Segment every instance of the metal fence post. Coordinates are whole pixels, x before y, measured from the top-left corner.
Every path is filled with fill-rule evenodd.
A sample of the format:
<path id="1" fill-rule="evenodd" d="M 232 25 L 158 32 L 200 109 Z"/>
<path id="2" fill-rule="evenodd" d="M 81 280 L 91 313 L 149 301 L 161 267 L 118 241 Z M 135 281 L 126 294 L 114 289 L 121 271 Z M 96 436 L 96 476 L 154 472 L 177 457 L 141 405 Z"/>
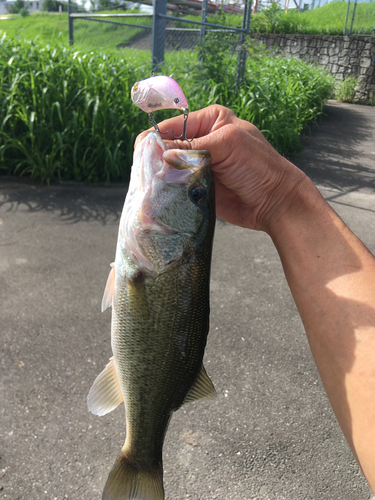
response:
<path id="1" fill-rule="evenodd" d="M 74 41 L 73 28 L 73 19 L 71 16 L 72 11 L 71 0 L 68 0 L 68 19 L 69 37 L 69 45 L 73 45 Z"/>
<path id="2" fill-rule="evenodd" d="M 152 43 L 152 66 L 151 70 L 153 70 L 156 66 L 164 61 L 164 57 L 166 29 L 166 19 L 161 17 L 160 14 L 166 16 L 167 14 L 167 0 L 154 0 L 154 13 L 153 20 Z"/>
<path id="3" fill-rule="evenodd" d="M 356 8 L 357 4 L 357 0 L 354 1 L 354 6 L 352 16 L 350 28 L 349 35 L 353 34 L 352 33 L 353 24 L 355 16 Z"/>
<path id="4" fill-rule="evenodd" d="M 207 22 L 207 12 L 208 0 L 203 0 L 202 4 L 202 8 L 201 21 L 203 22 Z M 200 35 L 200 40 L 201 42 L 204 38 L 206 34 L 206 26 L 204 25 L 201 26 Z"/>
<path id="5" fill-rule="evenodd" d="M 245 33 L 241 32 L 239 39 L 240 47 L 238 55 L 237 65 L 236 84 L 239 88 L 243 83 L 245 70 L 247 50 L 242 47 L 245 41 Z M 251 0 L 244 0 L 244 7 L 242 27 L 243 30 L 246 30 L 246 34 L 249 34 L 250 27 L 251 5 Z"/>
<path id="6" fill-rule="evenodd" d="M 350 1 L 352 0 L 348 0 L 348 4 L 346 16 L 344 31 L 344 35 L 346 35 L 347 29 L 347 24 L 349 13 L 350 5 Z"/>

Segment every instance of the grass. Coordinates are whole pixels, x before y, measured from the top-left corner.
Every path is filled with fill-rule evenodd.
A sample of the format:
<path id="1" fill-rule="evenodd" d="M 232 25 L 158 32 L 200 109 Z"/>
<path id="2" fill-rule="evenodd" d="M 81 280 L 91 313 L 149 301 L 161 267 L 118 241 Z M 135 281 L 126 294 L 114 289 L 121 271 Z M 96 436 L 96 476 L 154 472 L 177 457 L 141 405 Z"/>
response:
<path id="1" fill-rule="evenodd" d="M 340 0 L 329 3 L 317 9 L 306 11 L 300 15 L 306 20 L 306 29 L 302 32 L 307 34 L 338 35 L 342 35 L 344 31 L 347 8 L 347 2 Z M 375 26 L 375 2 L 361 2 L 357 4 L 352 34 L 372 34 Z M 347 30 L 349 29 L 354 6 L 352 2 L 349 14 Z"/>
<path id="2" fill-rule="evenodd" d="M 54 46 L 27 41 L 12 40 L 4 36 L 0 43 L 0 168 L 4 174 L 23 175 L 46 182 L 62 179 L 72 179 L 89 182 L 127 180 L 132 162 L 133 143 L 137 134 L 149 126 L 146 114 L 133 105 L 130 98 L 130 90 L 134 82 L 149 76 L 150 52 L 130 50 L 81 51 L 61 44 Z M 226 41 L 221 35 L 219 46 L 217 40 L 208 38 L 204 46 L 197 49 L 167 53 L 163 73 L 172 75 L 181 85 L 193 110 L 215 103 L 226 105 L 242 118 L 251 121 L 260 128 L 275 147 L 282 153 L 289 153 L 298 148 L 300 133 L 307 123 L 321 113 L 324 101 L 332 91 L 332 80 L 321 71 L 301 61 L 270 57 L 260 51 L 248 61 L 243 88 L 238 89 L 235 84 L 236 63 L 228 46 L 233 42 L 229 36 Z M 155 113 L 157 122 L 173 113 L 169 111 Z"/>
<path id="3" fill-rule="evenodd" d="M 48 182 L 53 179 L 73 179 L 94 182 L 126 179 L 132 159 L 132 146 L 137 132 L 147 127 L 147 115 L 138 113 L 130 98 L 130 85 L 144 74 L 146 67 L 141 65 L 142 53 L 138 57 L 137 63 L 129 57 L 125 60 L 124 55 L 113 51 L 84 53 L 62 46 L 55 47 L 39 45 L 34 42 L 14 42 L 3 37 L 0 46 L 0 165 L 6 173 L 27 175 L 33 178 Z"/>
<path id="4" fill-rule="evenodd" d="M 300 12 L 295 9 L 285 12 L 274 4 L 267 9 L 251 16 L 250 31 L 254 33 L 310 34 L 323 35 L 343 35 L 347 9 L 347 1 L 338 0 L 312 10 Z M 362 2 L 357 4 L 355 17 L 352 34 L 372 34 L 375 24 L 375 2 Z M 242 19 L 241 15 L 228 14 L 223 14 L 208 17 L 208 21 L 213 23 L 222 24 L 229 26 L 238 27 L 242 27 Z M 350 8 L 348 30 L 349 28 L 354 5 L 352 4 Z M 200 16 L 188 15 L 188 19 L 200 20 Z M 178 27 L 186 27 L 182 20 L 178 22 Z"/>
<path id="5" fill-rule="evenodd" d="M 41 43 L 57 45 L 67 45 L 69 41 L 68 24 L 68 13 L 53 13 L 41 12 L 39 13 L 34 13 L 26 17 L 15 16 L 11 19 L 0 21 L 0 34 L 5 33 L 9 39 L 24 39 L 33 40 L 37 39 Z M 74 19 L 74 43 L 75 47 L 85 50 L 89 50 L 106 47 L 111 48 L 121 44 L 126 44 L 131 38 L 144 31 L 144 29 L 125 26 L 94 22 L 80 19 Z M 126 22 L 152 26 L 152 18 L 127 18 Z M 119 21 L 118 17 L 111 19 Z M 134 11 L 128 11 L 125 13 L 131 13 Z M 119 20 L 125 22 L 123 18 Z M 113 11 L 108 13 L 117 13 Z M 119 11 L 120 14 L 125 11 Z"/>
<path id="6" fill-rule="evenodd" d="M 355 91 L 357 84 L 357 78 L 349 76 L 344 80 L 339 83 L 336 90 L 336 97 L 338 101 L 347 102 L 355 102 Z"/>

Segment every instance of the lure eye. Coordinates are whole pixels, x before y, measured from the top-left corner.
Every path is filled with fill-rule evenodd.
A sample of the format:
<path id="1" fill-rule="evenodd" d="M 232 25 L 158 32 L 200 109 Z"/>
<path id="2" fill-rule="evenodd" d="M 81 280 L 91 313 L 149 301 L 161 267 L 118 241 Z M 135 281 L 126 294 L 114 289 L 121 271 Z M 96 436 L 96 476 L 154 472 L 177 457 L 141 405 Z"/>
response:
<path id="1" fill-rule="evenodd" d="M 133 87 L 133 91 L 136 92 L 137 91 L 139 87 L 138 83 L 135 83 Z"/>
<path id="2" fill-rule="evenodd" d="M 198 205 L 207 200 L 208 194 L 207 189 L 204 187 L 200 185 L 195 185 L 190 191 L 190 197 L 193 202 Z"/>
<path id="3" fill-rule="evenodd" d="M 178 104 L 179 103 L 179 99 L 177 96 L 174 100 L 175 104 Z"/>

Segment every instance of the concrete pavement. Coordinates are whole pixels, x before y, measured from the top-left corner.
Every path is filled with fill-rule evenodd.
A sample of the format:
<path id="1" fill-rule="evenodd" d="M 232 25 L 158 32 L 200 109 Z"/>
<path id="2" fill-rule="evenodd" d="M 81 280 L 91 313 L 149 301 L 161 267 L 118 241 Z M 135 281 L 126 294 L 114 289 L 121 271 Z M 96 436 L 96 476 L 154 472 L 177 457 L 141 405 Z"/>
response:
<path id="1" fill-rule="evenodd" d="M 101 314 L 100 305 L 109 268 L 114 256 L 119 218 L 126 191 L 126 186 L 100 187 L 73 185 L 45 187 L 0 179 L 0 306 L 1 310 L 0 417 L 0 499 L 23 500 L 98 500 L 109 471 L 123 443 L 125 430 L 122 407 L 101 418 L 90 414 L 86 407 L 86 397 L 92 382 L 110 358 L 110 311 Z M 164 456 L 166 500 L 370 500 L 372 494 L 341 433 L 317 373 L 296 308 L 285 280 L 277 252 L 267 235 L 244 230 L 219 221 L 216 230 L 212 275 L 211 326 L 205 364 L 218 392 L 216 400 L 189 404 L 174 415 L 166 438 Z M 329 102 L 318 127 L 313 126 L 300 155 L 293 160 L 315 180 L 330 203 L 368 247 L 375 253 L 375 108 Z"/>

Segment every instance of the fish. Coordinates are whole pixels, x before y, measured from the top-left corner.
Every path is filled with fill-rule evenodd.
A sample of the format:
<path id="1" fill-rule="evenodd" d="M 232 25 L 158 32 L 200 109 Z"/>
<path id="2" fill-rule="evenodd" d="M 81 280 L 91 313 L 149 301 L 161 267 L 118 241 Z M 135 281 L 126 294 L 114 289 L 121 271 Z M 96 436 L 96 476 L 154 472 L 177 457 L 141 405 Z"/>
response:
<path id="1" fill-rule="evenodd" d="M 179 109 L 185 112 L 188 110 L 188 102 L 181 88 L 175 80 L 170 77 L 162 75 L 158 75 L 135 83 L 131 90 L 131 98 L 134 104 L 147 113 L 163 109 Z"/>
<path id="2" fill-rule="evenodd" d="M 111 334 L 112 358 L 91 387 L 87 401 L 89 410 L 96 415 L 105 415 L 124 402 L 126 425 L 126 440 L 104 486 L 102 500 L 164 500 L 162 453 L 163 443 L 171 416 L 185 403 L 215 397 L 216 391 L 203 365 L 203 357 L 209 329 L 209 293 L 211 260 L 215 223 L 215 191 L 210 152 L 168 149 L 157 132 L 151 131 L 135 150 L 130 182 L 120 221 L 115 259 L 111 266 L 102 302 L 102 311 L 112 305 Z"/>

